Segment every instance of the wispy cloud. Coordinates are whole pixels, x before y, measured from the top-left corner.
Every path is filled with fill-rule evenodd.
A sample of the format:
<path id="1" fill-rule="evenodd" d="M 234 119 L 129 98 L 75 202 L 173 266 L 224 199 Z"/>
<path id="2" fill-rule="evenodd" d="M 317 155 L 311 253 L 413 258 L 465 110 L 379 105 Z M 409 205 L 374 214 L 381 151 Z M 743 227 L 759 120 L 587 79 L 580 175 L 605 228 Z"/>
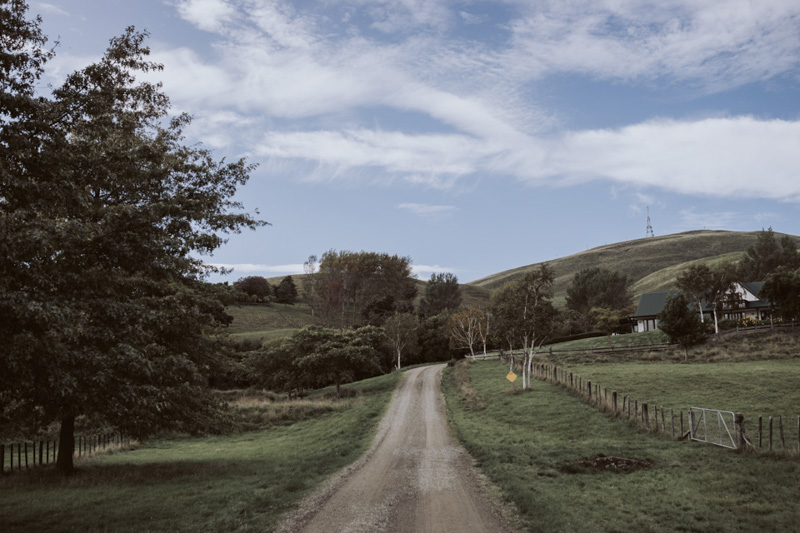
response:
<path id="1" fill-rule="evenodd" d="M 302 264 L 273 265 L 244 263 L 231 264 L 215 263 L 209 263 L 215 266 L 221 268 L 233 270 L 232 274 L 251 275 L 262 275 L 266 276 L 279 275 L 296 275 L 305 273 Z"/>
<path id="2" fill-rule="evenodd" d="M 404 203 L 397 206 L 398 209 L 406 210 L 417 216 L 428 218 L 439 218 L 451 214 L 458 209 L 456 206 L 448 205 L 436 205 L 413 203 Z"/>
<path id="3" fill-rule="evenodd" d="M 612 0 L 547 1 L 509 3 L 510 20 L 493 27 L 501 46 L 492 48 L 481 42 L 451 37 L 452 25 L 473 21 L 445 1 L 407 0 L 396 2 L 336 1 L 305 7 L 281 1 L 236 3 L 224 0 L 176 0 L 178 15 L 211 35 L 216 56 L 210 60 L 187 49 L 160 47 L 154 55 L 168 66 L 162 78 L 175 103 L 216 116 L 248 117 L 249 122 L 235 120 L 197 125 L 215 131 L 209 142 L 223 147 L 237 136 L 253 139 L 250 148 L 266 165 L 294 165 L 298 177 L 313 180 L 360 179 L 390 182 L 397 180 L 430 187 L 447 188 L 470 176 L 507 176 L 534 185 L 570 185 L 601 179 L 625 185 L 687 194 L 800 201 L 800 162 L 794 153 L 800 144 L 800 121 L 763 120 L 752 117 L 710 117 L 682 121 L 652 120 L 617 129 L 552 132 L 557 122 L 530 96 L 538 80 L 565 73 L 629 84 L 689 82 L 703 92 L 720 91 L 794 72 L 800 64 L 800 3 L 777 0 L 765 0 L 756 7 L 740 0 L 698 2 L 683 0 L 643 3 Z M 371 117 L 380 110 L 422 114 L 431 124 L 426 132 L 377 129 Z M 277 121 L 290 121 L 291 127 L 273 127 Z"/>
<path id="4" fill-rule="evenodd" d="M 448 267 L 444 267 L 437 265 L 412 265 L 412 272 L 416 275 L 421 278 L 425 275 L 428 275 L 436 273 L 457 273 L 458 269 Z"/>

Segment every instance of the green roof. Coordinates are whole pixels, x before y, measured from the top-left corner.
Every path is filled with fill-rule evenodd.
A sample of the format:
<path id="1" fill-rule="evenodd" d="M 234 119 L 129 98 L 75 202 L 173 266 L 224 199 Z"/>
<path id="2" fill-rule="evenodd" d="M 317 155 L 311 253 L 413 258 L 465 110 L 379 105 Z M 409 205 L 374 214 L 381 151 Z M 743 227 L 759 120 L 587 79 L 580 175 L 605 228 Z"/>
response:
<path id="1" fill-rule="evenodd" d="M 667 291 L 650 293 L 646 293 L 641 296 L 636 312 L 632 318 L 652 316 L 655 316 L 662 311 L 668 297 L 677 294 L 677 291 L 673 290 L 671 291 Z"/>

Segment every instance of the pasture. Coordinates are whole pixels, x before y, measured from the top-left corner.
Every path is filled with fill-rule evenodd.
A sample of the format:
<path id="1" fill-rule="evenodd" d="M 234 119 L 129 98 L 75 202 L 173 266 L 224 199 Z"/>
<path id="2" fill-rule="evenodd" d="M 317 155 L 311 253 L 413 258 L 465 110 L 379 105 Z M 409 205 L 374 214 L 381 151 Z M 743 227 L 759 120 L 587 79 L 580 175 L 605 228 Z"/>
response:
<path id="1" fill-rule="evenodd" d="M 505 377 L 509 367 L 494 360 L 470 364 L 465 375 L 453 381 L 451 368 L 445 373 L 444 388 L 454 430 L 490 480 L 500 489 L 503 498 L 517 509 L 523 529 L 530 531 L 706 531 L 791 530 L 796 528 L 800 507 L 795 488 L 800 471 L 800 460 L 772 455 L 738 453 L 725 449 L 641 432 L 626 421 L 613 418 L 584 403 L 564 389 L 536 380 L 528 393 L 515 392 Z M 652 401 L 662 403 L 662 391 L 670 390 L 666 378 L 683 382 L 682 374 L 665 372 L 659 367 L 695 369 L 702 365 L 620 363 L 609 367 L 604 377 L 622 373 L 631 378 L 642 376 L 638 386 L 653 392 Z M 717 381 L 745 383 L 756 367 L 754 363 L 724 370 Z M 676 403 L 689 401 L 690 385 L 671 397 Z M 694 383 L 705 391 L 715 388 L 713 379 L 705 373 L 703 384 Z M 734 392 L 716 397 L 723 403 L 739 401 Z M 790 362 L 772 367 L 774 371 L 788 371 Z M 751 407 L 755 395 L 741 402 L 743 408 Z M 600 376 L 600 366 L 582 368 Z M 653 382 L 665 384 L 657 390 Z"/>

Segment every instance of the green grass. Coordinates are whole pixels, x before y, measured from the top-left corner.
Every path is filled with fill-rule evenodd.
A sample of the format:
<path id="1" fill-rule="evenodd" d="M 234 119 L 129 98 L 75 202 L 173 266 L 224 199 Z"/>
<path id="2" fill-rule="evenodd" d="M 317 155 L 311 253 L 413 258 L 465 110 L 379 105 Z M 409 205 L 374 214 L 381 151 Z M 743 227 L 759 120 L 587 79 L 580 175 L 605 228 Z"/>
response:
<path id="1" fill-rule="evenodd" d="M 531 392 L 512 394 L 505 376 L 509 368 L 495 361 L 470 364 L 469 373 L 474 388 L 483 398 L 485 408 L 471 411 L 449 378 L 452 371 L 447 369 L 444 385 L 448 409 L 455 431 L 487 476 L 499 487 L 505 499 L 517 508 L 524 531 L 546 531 L 787 531 L 796 530 L 800 509 L 796 487 L 800 466 L 800 461 L 739 453 L 708 445 L 668 439 L 641 432 L 586 405 L 561 388 L 535 380 Z M 626 473 L 598 470 L 582 465 L 581 460 L 602 455 L 651 461 L 652 466 Z"/>
<path id="2" fill-rule="evenodd" d="M 677 408 L 702 407 L 744 413 L 746 422 L 756 420 L 759 415 L 772 416 L 782 415 L 786 419 L 794 420 L 796 438 L 796 424 L 800 409 L 800 359 L 788 360 L 703 363 L 684 364 L 662 363 L 641 364 L 633 363 L 611 363 L 580 365 L 569 365 L 569 369 L 582 377 L 611 390 L 615 390 L 645 402 Z"/>
<path id="3" fill-rule="evenodd" d="M 41 469 L 0 478 L 0 531 L 270 531 L 279 517 L 323 480 L 360 456 L 367 448 L 401 374 L 394 373 L 347 386 L 363 393 L 347 408 L 286 426 L 226 436 L 154 441 L 134 451 L 99 456 L 77 463 L 79 474 L 68 478 L 57 477 L 51 469 Z"/>
<path id="4" fill-rule="evenodd" d="M 301 304 L 291 305 L 275 304 L 267 305 L 239 305 L 226 307 L 226 312 L 233 317 L 233 323 L 228 327 L 228 331 L 234 339 L 259 339 L 268 340 L 275 338 L 289 336 L 293 332 L 305 326 L 319 323 L 317 317 L 312 315 L 311 307 Z"/>
<path id="5" fill-rule="evenodd" d="M 642 346 L 652 344 L 657 344 L 668 342 L 668 337 L 660 330 L 653 331 L 633 333 L 611 336 L 611 346 L 618 347 Z M 554 350 L 585 350 L 593 348 L 609 348 L 609 338 L 605 336 L 589 338 L 563 342 L 555 344 L 543 346 L 541 350 L 547 350 L 551 348 Z"/>

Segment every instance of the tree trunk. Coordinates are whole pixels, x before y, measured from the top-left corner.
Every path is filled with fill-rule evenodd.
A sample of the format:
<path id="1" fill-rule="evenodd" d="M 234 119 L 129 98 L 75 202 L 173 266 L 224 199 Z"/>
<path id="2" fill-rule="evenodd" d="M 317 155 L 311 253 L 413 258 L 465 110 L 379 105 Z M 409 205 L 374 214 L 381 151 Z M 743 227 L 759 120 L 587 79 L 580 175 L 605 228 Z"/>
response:
<path id="1" fill-rule="evenodd" d="M 70 474 L 74 472 L 73 458 L 74 452 L 74 427 L 75 419 L 74 415 L 67 415 L 62 419 L 59 437 L 58 455 L 56 465 L 57 470 L 64 474 Z"/>
<path id="2" fill-rule="evenodd" d="M 341 397 L 341 392 L 340 383 L 341 382 L 337 381 L 336 386 L 337 397 Z"/>
<path id="3" fill-rule="evenodd" d="M 701 323 L 704 323 L 704 315 L 702 307 L 702 301 L 698 301 L 698 305 L 700 313 L 700 317 Z"/>
<path id="4" fill-rule="evenodd" d="M 715 307 L 713 311 L 714 321 L 715 329 L 715 333 L 718 337 L 719 336 L 718 321 L 716 307 Z"/>

